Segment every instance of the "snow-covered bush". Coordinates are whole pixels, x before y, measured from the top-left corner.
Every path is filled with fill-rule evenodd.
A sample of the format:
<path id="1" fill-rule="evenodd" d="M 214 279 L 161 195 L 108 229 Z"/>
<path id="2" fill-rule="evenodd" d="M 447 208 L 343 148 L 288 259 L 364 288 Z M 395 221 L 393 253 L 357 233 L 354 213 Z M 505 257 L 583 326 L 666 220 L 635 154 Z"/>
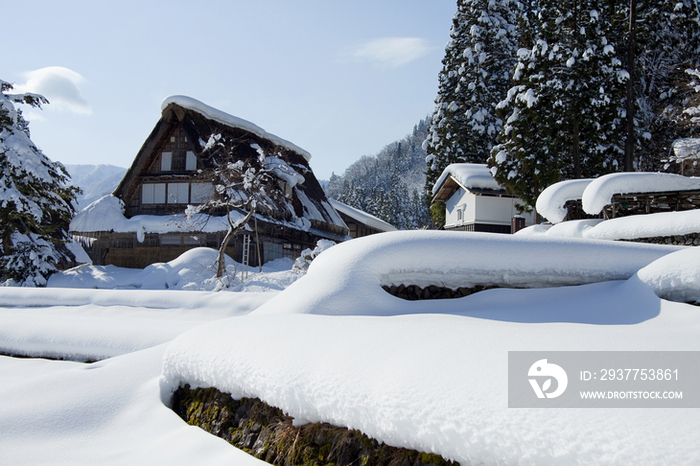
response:
<path id="1" fill-rule="evenodd" d="M 309 248 L 302 251 L 300 256 L 296 260 L 292 269 L 295 273 L 299 274 L 306 273 L 312 261 L 324 251 L 335 245 L 335 242 L 322 239 L 317 241 L 317 245 L 313 250 Z"/>

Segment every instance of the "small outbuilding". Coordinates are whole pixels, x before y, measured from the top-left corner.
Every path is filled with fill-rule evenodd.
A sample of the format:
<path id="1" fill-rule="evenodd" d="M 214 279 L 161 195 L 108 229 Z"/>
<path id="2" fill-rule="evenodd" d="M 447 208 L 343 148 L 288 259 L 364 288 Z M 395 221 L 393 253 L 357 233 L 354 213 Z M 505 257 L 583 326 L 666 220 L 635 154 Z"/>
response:
<path id="1" fill-rule="evenodd" d="M 352 238 L 356 238 L 384 232 L 397 231 L 396 227 L 378 218 L 359 209 L 352 207 L 331 198 L 329 201 L 339 214 L 349 229 L 349 234 Z"/>
<path id="2" fill-rule="evenodd" d="M 434 185 L 432 202 L 444 202 L 446 209 L 444 230 L 451 230 L 502 233 L 513 233 L 517 230 L 535 223 L 535 213 L 529 213 L 519 214 L 516 205 L 523 202 L 509 193 L 494 179 L 487 165 L 483 164 L 459 163 L 448 166 Z"/>
<path id="3" fill-rule="evenodd" d="M 71 223 L 71 233 L 87 245 L 94 264 L 142 268 L 152 263 L 171 261 L 190 248 L 202 246 L 218 248 L 228 228 L 223 212 L 185 217 L 187 206 L 201 204 L 212 196 L 215 186 L 203 175 L 218 165 L 260 159 L 275 161 L 274 181 L 265 187 L 269 200 L 265 206 L 258 205 L 254 215 L 229 246 L 227 253 L 235 260 L 253 265 L 284 257 L 294 259 L 305 249 L 314 247 L 319 238 L 338 242 L 350 239 L 347 226 L 327 198 L 309 166 L 310 154 L 297 146 L 272 134 L 249 122 L 217 110 L 189 97 L 172 96 L 162 103 L 162 115 L 113 194 L 97 201 L 78 213 Z M 245 211 L 231 212 L 233 219 L 245 217 Z"/>

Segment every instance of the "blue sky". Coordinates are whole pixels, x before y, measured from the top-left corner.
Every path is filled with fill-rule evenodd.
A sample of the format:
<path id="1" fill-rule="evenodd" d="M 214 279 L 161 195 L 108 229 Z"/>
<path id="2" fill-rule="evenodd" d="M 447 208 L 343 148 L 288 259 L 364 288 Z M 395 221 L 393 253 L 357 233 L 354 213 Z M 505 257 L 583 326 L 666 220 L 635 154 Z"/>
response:
<path id="1" fill-rule="evenodd" d="M 327 179 L 333 171 L 339 174 L 363 155 L 372 155 L 410 132 L 416 123 L 433 111 L 439 71 L 456 5 L 455 0 L 339 0 L 119 1 L 23 1 L 3 5 L 5 47 L 0 65 L 0 79 L 17 84 L 18 90 L 42 93 L 52 102 L 41 111 L 25 110 L 34 142 L 52 159 L 68 164 L 110 164 L 128 167 L 160 116 L 160 102 L 172 94 L 186 95 L 251 122 L 311 152 L 311 165 L 319 179 Z"/>

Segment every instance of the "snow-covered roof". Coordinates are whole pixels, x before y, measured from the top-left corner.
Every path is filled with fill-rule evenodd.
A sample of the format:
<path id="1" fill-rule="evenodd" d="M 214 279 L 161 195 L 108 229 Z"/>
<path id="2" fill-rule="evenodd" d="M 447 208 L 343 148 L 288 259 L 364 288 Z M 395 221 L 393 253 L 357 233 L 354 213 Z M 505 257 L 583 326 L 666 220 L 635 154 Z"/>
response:
<path id="1" fill-rule="evenodd" d="M 228 224 L 225 217 L 217 217 L 204 214 L 197 214 L 189 218 L 183 214 L 165 215 L 138 215 L 131 218 L 125 218 L 123 202 L 112 195 L 107 195 L 91 204 L 75 215 L 70 224 L 70 232 L 81 233 L 102 231 L 127 232 L 136 232 L 138 241 L 143 241 L 145 233 L 174 233 L 197 232 L 215 232 L 228 230 Z M 233 221 L 237 220 L 236 216 L 244 217 L 244 215 L 232 210 Z"/>
<path id="2" fill-rule="evenodd" d="M 617 194 L 654 193 L 681 191 L 700 190 L 700 178 L 664 173 L 625 172 L 627 173 L 615 173 L 602 176 L 592 181 L 585 190 L 582 197 L 582 204 L 585 212 L 592 215 L 597 215 L 608 205 L 612 203 L 612 197 Z"/>
<path id="3" fill-rule="evenodd" d="M 433 187 L 432 193 L 435 195 L 446 180 L 451 177 L 464 188 L 469 190 L 474 189 L 503 190 L 503 189 L 494 178 L 489 168 L 486 164 L 463 163 L 449 164 L 438 179 Z"/>
<path id="4" fill-rule="evenodd" d="M 165 98 L 160 106 L 163 111 L 168 105 L 173 104 L 195 111 L 210 119 L 229 126 L 243 129 L 263 138 L 267 139 L 278 145 L 298 153 L 304 157 L 309 162 L 311 158 L 311 154 L 303 149 L 288 141 L 268 132 L 256 125 L 248 121 L 209 106 L 197 100 L 190 97 L 179 95 L 176 95 Z"/>
<path id="5" fill-rule="evenodd" d="M 330 204 L 339 212 L 346 215 L 351 218 L 371 227 L 383 231 L 395 231 L 398 229 L 390 224 L 372 215 L 360 210 L 342 203 L 333 199 L 329 199 Z"/>
<path id="6" fill-rule="evenodd" d="M 576 200 L 581 200 L 584 191 L 593 180 L 591 179 L 578 179 L 576 180 L 567 180 L 556 183 L 546 188 L 538 197 L 536 203 L 536 209 L 538 213 L 553 223 L 558 223 L 564 220 L 569 211 L 564 207 L 567 201 Z"/>

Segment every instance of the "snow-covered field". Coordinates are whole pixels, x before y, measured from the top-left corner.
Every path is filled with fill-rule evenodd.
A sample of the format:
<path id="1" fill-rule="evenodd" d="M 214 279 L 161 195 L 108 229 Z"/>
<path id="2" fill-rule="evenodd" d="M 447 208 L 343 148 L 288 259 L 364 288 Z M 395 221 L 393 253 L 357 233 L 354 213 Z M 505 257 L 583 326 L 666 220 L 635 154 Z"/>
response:
<path id="1" fill-rule="evenodd" d="M 238 396 L 255 396 L 283 409 L 300 423 L 321 421 L 356 428 L 388 444 L 435 452 L 465 464 L 603 464 L 688 465 L 700 463 L 697 435 L 700 419 L 695 409 L 508 409 L 507 358 L 513 350 L 700 350 L 700 312 L 696 306 L 662 299 L 698 300 L 700 296 L 700 249 L 636 244 L 534 234 L 510 236 L 425 231 L 385 233 L 340 244 L 320 254 L 303 277 L 288 270 L 291 264 L 274 264 L 260 274 L 251 269 L 246 283 L 239 282 L 240 267 L 229 291 L 194 291 L 223 288 L 211 280 L 201 249 L 178 261 L 137 271 L 105 267 L 87 267 L 52 277 L 47 289 L 0 288 L 0 350 L 7 353 L 68 358 L 72 362 L 0 357 L 0 464 L 27 465 L 50 464 L 262 464 L 219 439 L 186 424 L 166 406 L 177 385 L 214 386 Z M 491 285 L 524 287 L 492 289 L 454 300 L 404 301 L 383 291 L 380 286 L 396 284 L 461 286 Z"/>

